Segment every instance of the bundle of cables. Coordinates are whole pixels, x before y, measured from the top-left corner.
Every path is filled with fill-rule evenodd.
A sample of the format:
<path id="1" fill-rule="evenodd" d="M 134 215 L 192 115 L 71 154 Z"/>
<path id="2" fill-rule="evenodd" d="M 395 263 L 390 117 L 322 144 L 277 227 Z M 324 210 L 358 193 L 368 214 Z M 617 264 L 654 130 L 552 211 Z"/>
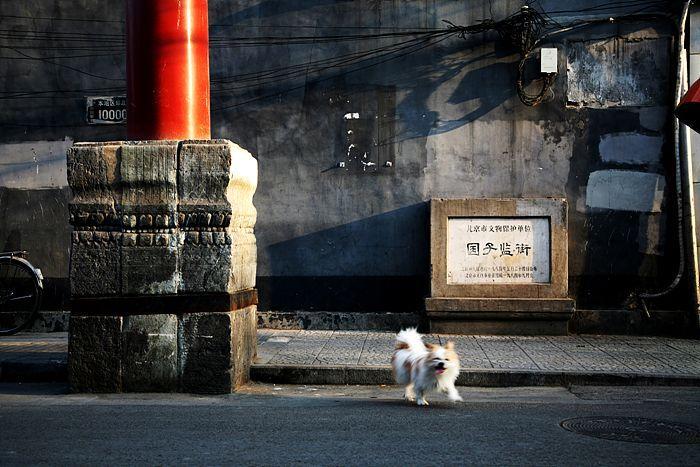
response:
<path id="1" fill-rule="evenodd" d="M 547 25 L 548 21 L 543 15 L 534 9 L 524 5 L 520 11 L 498 21 L 488 20 L 483 21 L 476 25 L 464 27 L 453 24 L 449 21 L 443 20 L 448 25 L 450 29 L 458 32 L 460 38 L 465 38 L 467 34 L 473 34 L 491 30 L 495 30 L 503 40 L 516 49 L 520 56 L 516 84 L 517 93 L 521 101 L 527 106 L 536 106 L 542 103 L 547 97 L 552 95 L 551 89 L 555 78 L 556 73 L 546 73 L 536 80 L 540 82 L 539 91 L 534 94 L 526 91 L 525 76 L 525 66 L 529 58 L 535 53 L 535 49 L 542 39 L 542 32 Z"/>
<path id="2" fill-rule="evenodd" d="M 556 73 L 545 73 L 539 78 L 540 84 L 539 91 L 534 94 L 526 91 L 524 82 L 525 68 L 526 62 L 533 54 L 541 38 L 541 33 L 547 22 L 545 18 L 534 9 L 524 6 L 520 11 L 501 21 L 495 23 L 494 28 L 499 34 L 503 40 L 507 41 L 517 49 L 520 56 L 518 67 L 518 76 L 516 82 L 516 87 L 519 98 L 526 106 L 536 106 L 543 102 L 547 96 L 551 94 L 551 90 Z"/>

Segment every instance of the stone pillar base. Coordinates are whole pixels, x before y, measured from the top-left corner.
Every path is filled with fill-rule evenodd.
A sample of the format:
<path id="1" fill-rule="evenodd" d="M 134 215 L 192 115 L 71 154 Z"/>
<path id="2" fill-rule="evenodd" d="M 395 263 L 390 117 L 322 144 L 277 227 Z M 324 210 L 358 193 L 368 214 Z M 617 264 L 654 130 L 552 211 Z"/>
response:
<path id="1" fill-rule="evenodd" d="M 101 143 L 77 143 L 67 153 L 67 175 L 72 194 L 68 212 L 74 229 L 71 249 L 70 276 L 73 304 L 69 336 L 69 379 L 73 392 L 97 392 L 184 391 L 202 393 L 227 393 L 248 380 L 249 367 L 256 350 L 256 245 L 254 229 L 257 214 L 252 200 L 257 184 L 257 162 L 251 154 L 228 140 L 182 141 L 121 141 Z"/>
<path id="2" fill-rule="evenodd" d="M 171 313 L 149 313 L 149 307 L 145 304 L 140 311 L 135 298 L 124 314 L 96 314 L 120 305 L 118 301 L 111 303 L 103 302 L 104 309 L 96 308 L 89 314 L 85 313 L 85 304 L 77 303 L 69 326 L 69 380 L 72 392 L 163 392 L 228 393 L 248 381 L 250 366 L 256 351 L 256 305 L 248 303 L 237 309 L 225 311 L 204 311 L 195 302 L 191 312 L 181 311 L 187 307 L 186 297 L 178 297 L 180 306 L 175 305 Z M 207 297 L 201 297 L 202 302 L 212 300 Z"/>
<path id="3" fill-rule="evenodd" d="M 574 312 L 574 301 L 570 299 L 467 298 L 427 298 L 426 308 L 431 333 L 513 335 L 567 335 L 569 321 Z"/>

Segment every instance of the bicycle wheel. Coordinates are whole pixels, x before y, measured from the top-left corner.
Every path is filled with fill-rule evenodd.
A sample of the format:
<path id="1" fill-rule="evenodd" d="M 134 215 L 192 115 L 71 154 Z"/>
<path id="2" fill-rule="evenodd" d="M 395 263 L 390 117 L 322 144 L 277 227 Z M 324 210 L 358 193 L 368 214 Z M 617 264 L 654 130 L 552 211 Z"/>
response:
<path id="1" fill-rule="evenodd" d="M 9 335 L 20 331 L 30 325 L 36 317 L 41 300 L 42 288 L 38 277 L 31 265 L 24 259 L 6 257 L 0 259 L 0 335 Z"/>

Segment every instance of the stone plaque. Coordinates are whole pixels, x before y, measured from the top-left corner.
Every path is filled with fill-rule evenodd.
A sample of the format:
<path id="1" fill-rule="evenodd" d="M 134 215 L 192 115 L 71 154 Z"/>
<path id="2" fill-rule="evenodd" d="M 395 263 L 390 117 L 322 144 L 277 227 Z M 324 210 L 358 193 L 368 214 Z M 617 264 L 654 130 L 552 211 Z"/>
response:
<path id="1" fill-rule="evenodd" d="M 549 219 L 545 217 L 518 218 L 514 217 L 493 217 L 479 218 L 449 217 L 447 223 L 448 236 L 447 249 L 447 284 L 477 284 L 550 283 L 550 232 Z"/>
<path id="2" fill-rule="evenodd" d="M 568 268 L 567 201 L 559 198 L 451 199 L 437 198 L 431 200 L 431 296 L 425 299 L 426 312 L 431 332 L 470 334 L 566 334 L 569 321 L 573 313 L 574 303 L 568 296 Z"/>

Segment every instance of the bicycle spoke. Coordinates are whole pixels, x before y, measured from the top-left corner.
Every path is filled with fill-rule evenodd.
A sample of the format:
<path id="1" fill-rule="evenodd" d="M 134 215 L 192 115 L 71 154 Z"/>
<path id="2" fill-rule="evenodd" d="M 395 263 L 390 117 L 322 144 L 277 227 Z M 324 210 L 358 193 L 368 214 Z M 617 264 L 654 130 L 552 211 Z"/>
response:
<path id="1" fill-rule="evenodd" d="M 0 335 L 12 334 L 29 326 L 35 318 L 41 298 L 41 290 L 36 276 L 32 266 L 27 264 L 25 260 L 9 258 L 0 258 Z"/>
<path id="2" fill-rule="evenodd" d="M 25 296 L 14 297 L 16 298 L 11 298 L 7 300 L 8 302 L 11 301 L 23 300 L 30 299 L 34 298 L 34 295 L 23 295 Z"/>

